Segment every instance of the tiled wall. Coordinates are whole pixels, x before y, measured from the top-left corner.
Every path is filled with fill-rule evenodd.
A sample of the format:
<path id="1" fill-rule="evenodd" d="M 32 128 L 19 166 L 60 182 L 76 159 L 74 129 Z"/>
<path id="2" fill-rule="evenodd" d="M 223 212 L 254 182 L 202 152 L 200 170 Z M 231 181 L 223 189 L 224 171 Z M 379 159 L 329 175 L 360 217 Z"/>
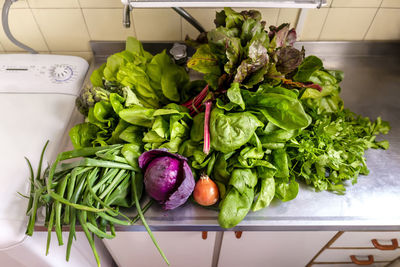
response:
<path id="1" fill-rule="evenodd" d="M 312 10 L 308 10 L 304 20 L 303 28 L 300 38 L 303 40 L 400 40 L 400 0 L 328 0 L 328 5 L 324 8 Z"/>
<path id="2" fill-rule="evenodd" d="M 132 25 L 129 29 L 123 28 L 122 23 L 123 8 L 120 0 L 20 0 L 13 4 L 10 14 L 10 28 L 17 39 L 43 53 L 50 53 L 78 55 L 90 60 L 91 56 L 88 40 L 123 40 L 128 36 L 136 36 L 139 40 L 148 41 L 170 41 L 183 40 L 187 34 L 194 38 L 197 34 L 196 30 L 171 9 L 134 9 L 131 15 Z M 259 9 L 268 25 L 289 22 L 300 29 L 299 36 L 300 40 L 385 40 L 400 39 L 400 0 L 328 0 L 328 5 L 323 8 L 302 12 L 298 9 Z M 216 9 L 187 9 L 207 30 L 213 27 L 213 21 Z M 21 51 L 9 41 L 1 29 L 0 34 L 0 53 Z M 0 5 L 3 5 L 4 0 L 0 0 Z"/>

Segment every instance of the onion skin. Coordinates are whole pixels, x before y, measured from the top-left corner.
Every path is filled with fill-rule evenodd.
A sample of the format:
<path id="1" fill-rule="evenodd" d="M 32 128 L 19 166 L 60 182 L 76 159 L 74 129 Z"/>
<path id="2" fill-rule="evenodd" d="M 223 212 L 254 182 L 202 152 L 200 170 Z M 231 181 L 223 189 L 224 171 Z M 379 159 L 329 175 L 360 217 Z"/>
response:
<path id="1" fill-rule="evenodd" d="M 202 175 L 200 179 L 197 182 L 194 189 L 193 194 L 194 200 L 199 204 L 203 206 L 210 206 L 214 204 L 218 201 L 219 197 L 219 193 L 218 188 L 214 181 L 213 181 L 206 175 Z"/>

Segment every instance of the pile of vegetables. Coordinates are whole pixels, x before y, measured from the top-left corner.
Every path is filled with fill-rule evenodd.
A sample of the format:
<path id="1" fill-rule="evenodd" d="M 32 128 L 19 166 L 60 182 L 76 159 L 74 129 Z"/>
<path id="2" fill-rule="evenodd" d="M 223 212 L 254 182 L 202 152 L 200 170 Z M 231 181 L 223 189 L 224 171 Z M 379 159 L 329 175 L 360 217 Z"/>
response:
<path id="1" fill-rule="evenodd" d="M 213 90 L 211 92 L 214 105 L 209 118 L 209 131 L 204 131 L 204 137 L 187 141 L 192 147 L 199 147 L 199 142 L 210 138 L 210 153 L 202 161 L 183 150 L 183 155 L 190 158 L 195 165 L 204 167 L 217 183 L 221 196 L 219 218 L 219 224 L 226 229 L 238 224 L 250 210 L 256 211 L 267 207 L 275 197 L 285 202 L 294 199 L 297 195 L 299 188 L 298 181 L 304 181 L 318 190 L 328 190 L 338 193 L 345 192 L 344 181 L 350 179 L 355 183 L 359 174 L 367 174 L 368 170 L 365 162 L 364 151 L 369 148 L 388 148 L 388 141 L 377 142 L 374 137 L 381 133 L 387 134 L 390 125 L 378 118 L 376 122 L 356 115 L 343 108 L 339 84 L 343 77 L 343 72 L 326 70 L 321 60 L 315 56 L 305 57 L 305 49 L 298 50 L 293 46 L 297 33 L 286 24 L 276 27 L 271 25 L 269 33 L 264 28 L 265 24 L 257 11 L 245 11 L 238 13 L 229 8 L 217 13 L 215 21 L 217 28 L 207 33 L 207 37 L 189 41 L 197 46 L 196 52 L 186 65 L 204 74 L 204 78 Z M 201 113 L 194 117 L 191 136 L 201 135 L 200 130 L 207 127 L 200 125 L 203 120 L 196 117 L 205 116 Z M 209 149 L 205 144 L 204 151 Z"/>
<path id="2" fill-rule="evenodd" d="M 343 72 L 325 69 L 321 60 L 315 56 L 305 56 L 305 50 L 295 48 L 296 32 L 286 24 L 266 28 L 259 12 L 252 10 L 239 12 L 226 8 L 216 14 L 216 28 L 194 40 L 188 38 L 187 43 L 196 47 L 196 52 L 187 63 L 187 67 L 204 75 L 202 80 L 190 81 L 186 68 L 175 64 L 166 51 L 153 56 L 144 50 L 142 44 L 134 38 L 128 38 L 125 51 L 110 56 L 105 64 L 93 72 L 90 86 L 83 90 L 76 102 L 77 107 L 86 117 L 85 122 L 74 126 L 70 131 L 70 138 L 76 150 L 60 154 L 45 178 L 32 184 L 33 209 L 30 213 L 33 222 L 38 203 L 46 207 L 48 217 L 46 221 L 50 231 L 54 223 L 59 234 L 61 223 L 69 224 L 72 232 L 77 217 L 91 242 L 90 232 L 102 238 L 112 238 L 114 224 L 133 223 L 118 211 L 118 207 L 131 207 L 134 203 L 147 229 L 139 203 L 143 181 L 146 192 L 166 210 L 179 207 L 193 194 L 193 198 L 198 204 L 206 206 L 212 205 L 219 210 L 218 222 L 222 228 L 231 228 L 241 222 L 250 210 L 257 211 L 267 207 L 275 197 L 287 202 L 297 196 L 300 182 L 304 182 L 318 190 L 328 190 L 340 194 L 345 192 L 345 180 L 355 183 L 359 174 L 368 174 L 364 153 L 367 148 L 388 148 L 388 141 L 376 141 L 376 136 L 389 132 L 389 124 L 378 118 L 375 122 L 344 109 L 339 93 Z M 57 162 L 72 157 L 85 157 L 76 163 L 61 164 Z M 108 225 L 111 235 L 105 232 Z"/>

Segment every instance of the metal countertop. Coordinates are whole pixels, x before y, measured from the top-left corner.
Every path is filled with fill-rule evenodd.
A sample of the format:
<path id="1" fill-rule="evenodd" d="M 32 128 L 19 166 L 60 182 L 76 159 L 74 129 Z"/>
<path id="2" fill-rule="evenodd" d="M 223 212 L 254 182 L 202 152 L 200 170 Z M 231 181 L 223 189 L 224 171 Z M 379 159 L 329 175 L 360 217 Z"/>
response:
<path id="1" fill-rule="evenodd" d="M 386 139 L 391 143 L 388 151 L 371 149 L 366 152 L 367 164 L 371 173 L 367 176 L 359 176 L 358 183 L 354 185 L 348 184 L 345 195 L 339 195 L 328 192 L 316 192 L 311 188 L 305 185 L 301 185 L 297 198 L 288 202 L 274 200 L 268 208 L 257 212 L 250 212 L 238 226 L 230 230 L 262 231 L 277 230 L 307 230 L 311 231 L 326 230 L 400 230 L 400 71 L 400 42 L 297 42 L 297 47 L 305 46 L 306 55 L 316 55 L 323 60 L 325 68 L 344 70 L 345 78 L 341 84 L 342 90 L 341 95 L 344 101 L 345 107 L 350 109 L 354 112 L 374 119 L 378 116 L 390 122 L 392 129 L 388 135 L 378 137 L 379 140 Z M 216 211 L 208 210 L 188 202 L 184 205 L 172 211 L 164 211 L 155 204 L 145 215 L 152 229 L 158 231 L 207 231 L 224 230 L 218 226 Z M 95 59 L 92 69 L 104 62 L 107 56 L 124 49 L 124 42 L 93 42 L 92 47 Z M 172 48 L 172 43 L 144 43 L 145 49 L 153 53 L 160 52 L 163 48 Z M 145 231 L 141 224 L 127 227 L 121 226 L 117 227 L 117 231 Z"/>

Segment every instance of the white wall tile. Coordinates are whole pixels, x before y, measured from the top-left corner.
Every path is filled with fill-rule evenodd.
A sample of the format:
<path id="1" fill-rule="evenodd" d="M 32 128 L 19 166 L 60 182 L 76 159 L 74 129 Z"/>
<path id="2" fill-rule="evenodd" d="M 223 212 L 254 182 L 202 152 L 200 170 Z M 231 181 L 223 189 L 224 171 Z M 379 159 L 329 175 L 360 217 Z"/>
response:
<path id="1" fill-rule="evenodd" d="M 275 8 L 262 8 L 258 9 L 255 9 L 260 11 L 262 18 L 263 21 L 266 21 L 266 28 L 267 28 L 271 25 L 277 25 L 278 17 L 279 13 L 279 9 Z"/>
<path id="2" fill-rule="evenodd" d="M 122 25 L 122 21 L 123 9 L 83 9 L 83 12 L 88 29 L 91 40 L 125 40 L 129 36 L 135 36 L 134 27 L 126 28 Z"/>
<path id="3" fill-rule="evenodd" d="M 181 40 L 181 18 L 176 12 L 171 9 L 135 9 L 132 11 L 133 19 L 133 23 L 137 37 L 140 41 L 158 41 L 162 40 L 167 41 L 176 41 Z"/>
<path id="4" fill-rule="evenodd" d="M 365 39 L 370 40 L 400 40 L 400 9 L 391 9 L 381 8 L 376 15 L 374 20 L 365 38 Z"/>
<path id="5" fill-rule="evenodd" d="M 80 9 L 32 9 L 35 17 L 51 51 L 90 51 L 89 41 L 90 39 L 82 13 Z"/>
<path id="6" fill-rule="evenodd" d="M 121 2 L 121 0 L 79 0 L 81 8 L 122 8 L 123 6 L 123 4 Z"/>
<path id="7" fill-rule="evenodd" d="M 14 8 L 29 8 L 27 1 L 28 0 L 20 0 L 18 1 L 13 3 L 11 6 L 12 10 Z M 0 10 L 1 10 L 4 4 L 5 0 L 0 0 Z"/>
<path id="8" fill-rule="evenodd" d="M 327 0 L 327 4 L 324 6 L 323 7 L 323 8 L 327 8 L 331 7 L 331 5 L 333 0 Z"/>
<path id="9" fill-rule="evenodd" d="M 320 35 L 326 18 L 329 10 L 328 8 L 322 8 L 320 9 L 310 9 L 305 12 L 307 12 L 302 31 L 299 36 L 300 40 L 318 40 L 318 39 Z"/>
<path id="10" fill-rule="evenodd" d="M 364 8 L 369 7 L 379 7 L 382 1 L 383 0 L 333 0 L 331 7 L 360 7 Z"/>
<path id="11" fill-rule="evenodd" d="M 79 8 L 79 4 L 78 0 L 28 0 L 28 1 L 30 8 Z"/>
<path id="12" fill-rule="evenodd" d="M 381 6 L 381 7 L 390 8 L 400 8 L 400 0 L 383 0 Z"/>
<path id="13" fill-rule="evenodd" d="M 74 52 L 90 51 L 88 40 L 124 40 L 129 36 L 137 36 L 138 39 L 146 41 L 164 41 L 183 40 L 187 34 L 193 38 L 197 37 L 198 31 L 172 10 L 168 8 L 164 9 L 135 9 L 132 13 L 132 27 L 127 29 L 122 27 L 122 3 L 118 0 L 19 0 L 13 4 L 10 13 L 10 22 L 12 31 L 18 40 L 40 51 L 69 51 Z M 332 3 L 332 8 L 308 9 L 302 32 L 298 34 L 302 40 L 360 40 L 364 37 L 369 40 L 385 40 L 400 39 L 400 0 L 328 0 L 328 8 Z M 283 9 L 261 8 L 262 17 L 267 23 L 267 27 L 272 24 L 277 25 L 288 21 L 294 27 L 297 22 L 300 9 Z M 222 9 L 198 8 L 186 8 L 203 26 L 207 30 L 214 28 L 215 12 Z M 17 52 L 21 50 L 8 41 L 0 27 L 0 51 L 8 51 Z M 254 9 L 249 7 L 244 9 L 234 8 L 235 11 Z M 376 14 L 378 5 L 382 6 Z M 5 0 L 0 0 L 1 7 Z M 372 21 L 376 13 L 375 21 Z"/>
<path id="14" fill-rule="evenodd" d="M 362 40 L 364 37 L 372 21 L 377 10 L 377 8 L 330 8 L 325 24 L 323 28 L 320 36 L 320 40 Z"/>
<path id="15" fill-rule="evenodd" d="M 280 9 L 279 14 L 277 21 L 277 25 L 279 25 L 283 23 L 290 23 L 290 26 L 295 28 L 296 26 L 300 10 L 301 9 L 283 8 L 285 9 Z"/>
<path id="16" fill-rule="evenodd" d="M 185 10 L 193 16 L 203 27 L 206 31 L 208 31 L 214 28 L 215 28 L 214 19 L 215 19 L 215 15 L 217 11 L 220 11 L 220 9 L 202 8 L 186 8 Z M 186 21 L 187 20 L 182 19 L 182 39 L 184 40 L 187 34 L 190 38 L 195 38 L 199 35 L 199 31 Z"/>
<path id="17" fill-rule="evenodd" d="M 14 9 L 10 10 L 9 17 L 9 24 L 10 30 L 13 36 L 19 41 L 28 46 L 29 46 L 38 51 L 48 51 L 48 48 L 42 35 L 32 13 L 30 9 Z M 24 51 L 13 44 L 8 38 L 5 34 L 2 27 L 0 29 L 0 40 L 2 44 L 5 51 Z"/>
<path id="18" fill-rule="evenodd" d="M 84 59 L 90 63 L 92 62 L 93 56 L 92 52 L 52 52 L 51 54 L 65 55 L 76 56 L 80 57 Z"/>

